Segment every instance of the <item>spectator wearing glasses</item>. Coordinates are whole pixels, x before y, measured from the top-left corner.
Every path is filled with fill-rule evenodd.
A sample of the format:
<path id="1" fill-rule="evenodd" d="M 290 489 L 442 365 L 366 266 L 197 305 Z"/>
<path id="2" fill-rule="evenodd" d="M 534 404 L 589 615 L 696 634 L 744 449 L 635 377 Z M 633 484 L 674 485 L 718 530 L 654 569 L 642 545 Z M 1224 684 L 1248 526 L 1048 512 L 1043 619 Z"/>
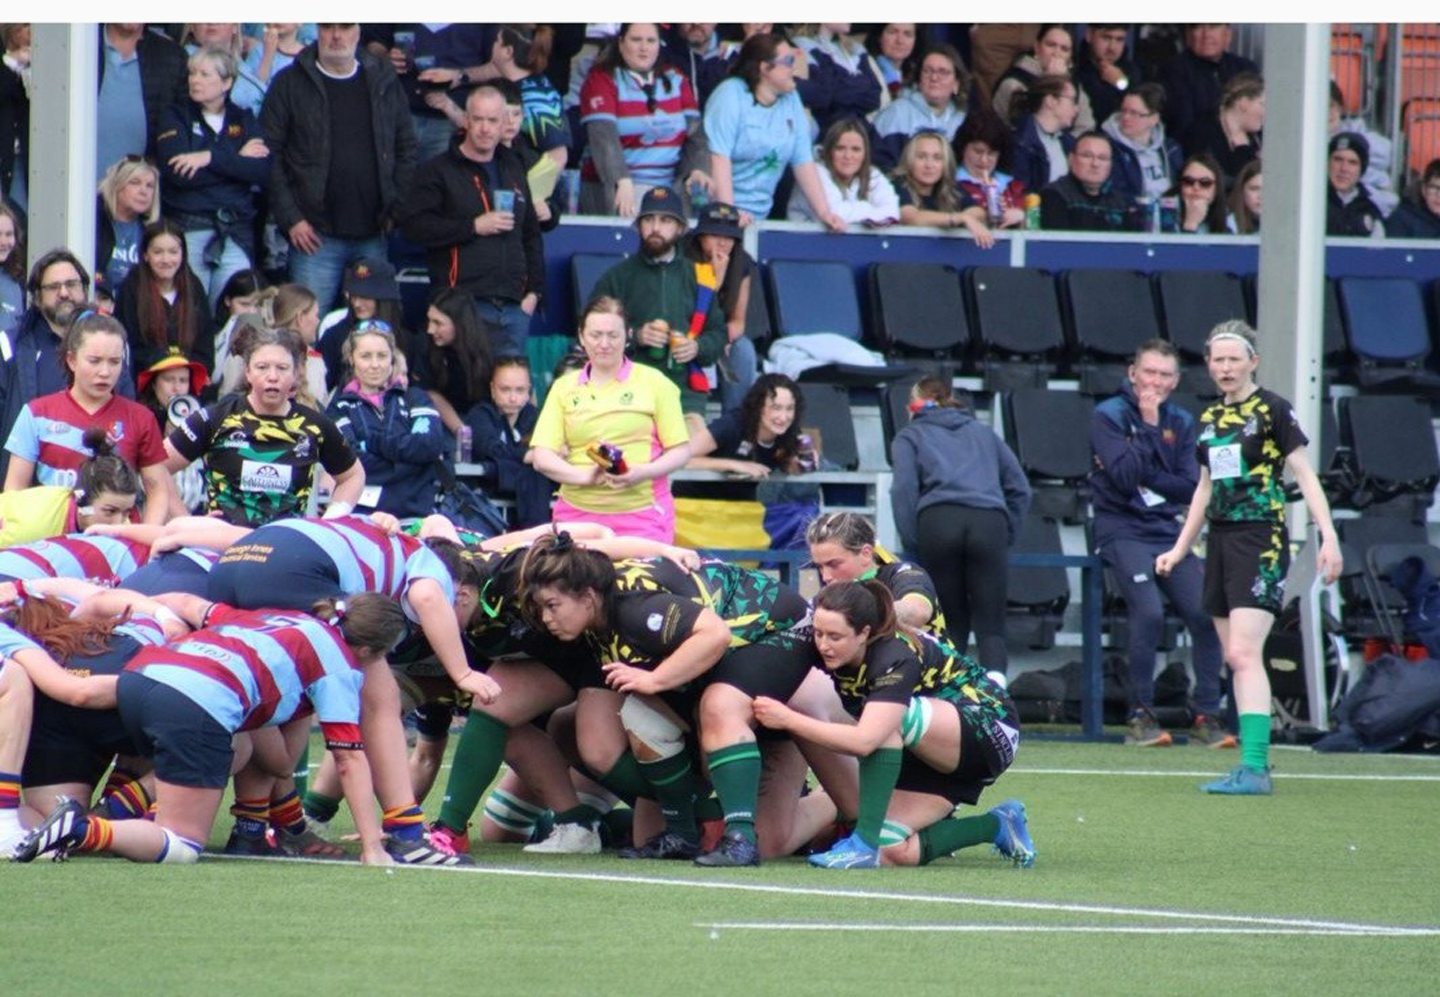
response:
<path id="1" fill-rule="evenodd" d="M 1225 178 L 1227 190 L 1244 165 L 1260 156 L 1262 131 L 1265 119 L 1265 100 L 1263 80 L 1256 74 L 1243 74 L 1232 78 L 1224 85 L 1218 111 L 1195 121 L 1180 138 L 1187 155 L 1208 151 L 1220 166 Z"/>
<path id="2" fill-rule="evenodd" d="M 1177 184 L 1169 193 L 1178 195 L 1180 207 L 1179 216 L 1179 232 L 1192 234 L 1223 234 L 1227 232 L 1227 215 L 1220 171 L 1218 166 L 1208 154 L 1201 153 L 1187 158 L 1179 172 Z"/>
<path id="3" fill-rule="evenodd" d="M 1076 86 L 1067 76 L 1047 75 L 1037 78 L 1027 89 L 1025 95 L 1029 112 L 1015 128 L 1016 138 L 1013 156 L 1013 173 L 1028 191 L 1038 191 L 1066 174 L 1066 158 L 1076 141 L 1068 132 L 1075 123 L 1078 109 Z"/>
<path id="4" fill-rule="evenodd" d="M 1070 231 L 1126 231 L 1138 228 L 1138 220 L 1132 201 L 1112 189 L 1109 182 L 1113 161 L 1112 143 L 1103 133 L 1092 131 L 1079 136 L 1068 158 L 1070 173 L 1041 190 L 1041 226 L 1047 230 Z"/>
<path id="5" fill-rule="evenodd" d="M 1096 122 L 1103 122 L 1120 108 L 1122 98 L 1141 82 L 1139 68 L 1127 55 L 1128 26 L 1123 24 L 1091 24 L 1086 27 L 1085 43 L 1080 52 L 1074 78 L 1089 101 Z"/>
<path id="6" fill-rule="evenodd" d="M 1163 74 L 1163 83 L 1168 97 L 1166 122 L 1172 134 L 1182 137 L 1194 123 L 1208 118 L 1221 108 L 1224 85 L 1240 74 L 1258 75 L 1259 67 L 1250 59 L 1228 52 L 1231 39 L 1230 24 L 1188 24 L 1185 28 L 1185 50 L 1169 62 Z"/>
<path id="7" fill-rule="evenodd" d="M 626 23 L 592 68 L 580 91 L 580 122 L 585 126 L 588 143 L 581 171 L 581 213 L 614 214 L 624 218 L 634 218 L 641 200 L 650 189 L 697 185 L 709 191 L 709 156 L 696 99 L 688 78 L 660 60 L 659 25 L 652 23 Z"/>
<path id="8" fill-rule="evenodd" d="M 1415 238 L 1440 239 L 1440 159 L 1433 159 L 1426 167 L 1419 186 L 1418 197 L 1404 200 L 1386 220 L 1385 227 L 1388 238 Z"/>
<path id="9" fill-rule="evenodd" d="M 1101 130 L 1113 141 L 1115 158 L 1111 180 L 1116 190 L 1132 198 L 1162 196 L 1172 187 L 1184 158 L 1179 142 L 1167 135 L 1161 118 L 1165 100 L 1163 88 L 1157 83 L 1142 83 L 1123 95 L 1116 111 L 1105 120 Z"/>
<path id="10" fill-rule="evenodd" d="M 873 126 L 876 137 L 874 156 L 876 165 L 885 170 L 893 169 L 906 142 L 921 131 L 936 131 L 950 141 L 966 118 L 966 102 L 971 82 L 958 52 L 951 46 L 941 44 L 926 52 L 920 62 L 916 85 L 908 89 L 875 116 Z"/>
<path id="11" fill-rule="evenodd" d="M 1384 238 L 1385 230 L 1382 212 L 1372 199 L 1361 179 L 1368 165 L 1369 147 L 1365 139 L 1358 134 L 1342 132 L 1331 139 L 1329 144 L 1326 236 L 1340 236 Z"/>
<path id="12" fill-rule="evenodd" d="M 273 155 L 269 189 L 271 212 L 290 240 L 290 278 L 311 288 L 324 310 L 335 301 L 345 267 L 360 258 L 386 256 L 384 235 L 401 194 L 408 188 L 415 164 L 416 142 L 407 99 L 388 62 L 359 47 L 359 24 L 320 24 L 318 43 L 302 52 L 288 71 L 274 77 L 260 116 L 266 144 Z"/>
<path id="13" fill-rule="evenodd" d="M 27 285 L 31 303 L 12 332 L 0 335 L 0 438 L 8 438 L 25 404 L 34 398 L 68 390 L 62 340 L 76 314 L 84 308 L 90 287 L 89 275 L 80 260 L 67 249 L 56 249 L 41 256 L 32 267 Z M 114 392 L 127 398 L 134 399 L 134 386 L 128 362 L 124 362 Z M 0 454 L 0 469 L 8 462 L 8 454 Z"/>
<path id="14" fill-rule="evenodd" d="M 770 214 L 776 189 L 786 166 L 792 167 L 797 184 L 817 216 L 831 231 L 844 231 L 845 221 L 828 208 L 814 160 L 809 120 L 795 88 L 796 50 L 778 34 L 762 33 L 751 36 L 743 45 L 732 75 L 718 86 L 704 109 L 704 127 L 711 153 L 710 174 L 714 182 L 713 199 L 735 205 L 740 210 L 742 226 Z"/>

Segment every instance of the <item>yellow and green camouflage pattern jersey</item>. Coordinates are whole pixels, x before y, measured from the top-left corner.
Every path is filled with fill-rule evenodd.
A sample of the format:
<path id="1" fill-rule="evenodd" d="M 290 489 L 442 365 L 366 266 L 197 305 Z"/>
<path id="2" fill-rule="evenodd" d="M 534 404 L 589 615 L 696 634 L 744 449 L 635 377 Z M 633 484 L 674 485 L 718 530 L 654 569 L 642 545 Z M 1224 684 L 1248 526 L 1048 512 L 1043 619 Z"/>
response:
<path id="1" fill-rule="evenodd" d="M 1207 513 L 1209 520 L 1223 522 L 1283 522 L 1286 503 L 1283 484 L 1285 458 L 1308 442 L 1288 401 L 1261 387 L 1246 398 L 1231 405 L 1220 399 L 1202 412 L 1197 443 L 1197 461 L 1209 470 L 1212 491 Z"/>

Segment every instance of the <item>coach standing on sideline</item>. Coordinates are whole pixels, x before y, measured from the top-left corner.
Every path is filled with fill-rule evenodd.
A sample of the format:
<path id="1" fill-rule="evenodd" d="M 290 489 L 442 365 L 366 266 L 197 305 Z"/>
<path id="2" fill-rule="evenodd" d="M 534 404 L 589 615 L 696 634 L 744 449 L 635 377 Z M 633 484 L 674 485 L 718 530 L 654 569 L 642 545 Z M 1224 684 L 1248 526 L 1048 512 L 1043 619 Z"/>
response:
<path id="1" fill-rule="evenodd" d="M 390 64 L 359 47 L 359 24 L 319 24 L 319 40 L 273 79 L 259 117 L 272 158 L 269 192 L 272 215 L 290 239 L 290 279 L 306 285 L 317 297 L 322 313 L 334 303 L 345 267 L 363 257 L 384 258 L 387 254 L 384 235 L 388 222 L 414 171 L 416 142 L 407 99 Z"/>
<path id="2" fill-rule="evenodd" d="M 1169 400 L 1180 378 L 1176 348 L 1166 340 L 1154 339 L 1141 343 L 1118 394 L 1097 406 L 1092 419 L 1091 440 L 1095 468 L 1090 475 L 1094 508 L 1093 540 L 1096 551 L 1110 569 L 1127 609 L 1130 707 L 1126 743 L 1139 746 L 1168 746 L 1173 739 L 1157 722 L 1153 713 L 1155 663 L 1164 615 L 1162 590 L 1181 615 L 1192 637 L 1194 679 L 1192 739 L 1211 747 L 1235 747 L 1236 741 L 1218 721 L 1222 651 L 1214 625 L 1202 605 L 1203 564 L 1192 552 L 1165 579 L 1155 576 L 1155 557 L 1173 547 L 1200 475 L 1196 454 L 1197 425 L 1192 414 Z"/>

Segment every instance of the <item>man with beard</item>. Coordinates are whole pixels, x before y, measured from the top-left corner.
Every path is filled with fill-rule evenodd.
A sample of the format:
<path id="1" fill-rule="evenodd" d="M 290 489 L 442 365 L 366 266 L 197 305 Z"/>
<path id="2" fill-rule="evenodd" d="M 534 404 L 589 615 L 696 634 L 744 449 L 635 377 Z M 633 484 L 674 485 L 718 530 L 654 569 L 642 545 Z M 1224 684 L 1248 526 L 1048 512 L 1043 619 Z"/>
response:
<path id="1" fill-rule="evenodd" d="M 520 154 L 503 145 L 506 99 L 494 83 L 481 83 L 466 100 L 464 139 L 420 166 L 399 213 L 404 236 L 426 248 L 432 289 L 457 288 L 474 296 L 477 313 L 489 328 L 495 356 L 524 355 L 529 325 L 544 287 L 544 255 L 540 228 Z"/>
<path id="2" fill-rule="evenodd" d="M 687 226 L 679 196 L 668 188 L 656 187 L 644 196 L 636 221 L 642 250 L 609 269 L 598 281 L 592 295 L 615 297 L 623 303 L 630 326 L 634 331 L 634 359 L 665 372 L 680 388 L 682 411 L 704 414 L 709 385 L 701 368 L 717 362 L 728 340 L 724 317 L 716 301 L 717 283 L 712 265 L 694 261 L 677 249 Z"/>
<path id="3" fill-rule="evenodd" d="M 90 277 L 82 263 L 69 249 L 56 249 L 45 254 L 33 265 L 27 285 L 31 304 L 12 333 L 0 335 L 0 439 L 7 438 L 26 401 L 69 388 L 60 351 L 61 341 L 75 315 L 85 307 L 90 287 Z M 116 391 L 125 397 L 134 399 L 133 379 L 127 359 L 116 384 Z M 0 455 L 0 479 L 8 464 L 9 454 Z"/>

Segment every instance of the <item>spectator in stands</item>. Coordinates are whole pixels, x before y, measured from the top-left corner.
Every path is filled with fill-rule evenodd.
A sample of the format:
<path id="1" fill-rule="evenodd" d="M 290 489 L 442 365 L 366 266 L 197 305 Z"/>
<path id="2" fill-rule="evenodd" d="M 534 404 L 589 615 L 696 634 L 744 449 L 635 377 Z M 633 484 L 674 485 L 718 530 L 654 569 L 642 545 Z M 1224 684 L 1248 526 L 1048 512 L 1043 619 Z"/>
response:
<path id="1" fill-rule="evenodd" d="M 447 448 L 447 435 L 438 413 L 423 390 L 408 384 L 393 331 L 383 322 L 372 320 L 360 323 L 347 338 L 344 355 L 348 378 L 325 410 L 364 466 L 366 487 L 357 504 L 359 512 L 384 511 L 399 517 L 422 517 L 434 511 L 437 485 L 436 464 Z"/>
<path id="2" fill-rule="evenodd" d="M 582 369 L 561 375 L 551 387 L 531 439 L 532 466 L 562 486 L 553 510 L 555 522 L 591 522 L 609 526 L 619 535 L 644 537 L 671 544 L 674 536 L 674 504 L 667 476 L 684 465 L 690 455 L 687 429 L 674 383 L 652 368 L 625 358 L 627 320 L 622 303 L 604 295 L 593 298 L 582 316 L 578 338 L 588 360 Z M 618 464 L 598 449 L 604 445 L 620 449 L 622 460 Z M 622 394 L 630 399 L 623 406 L 619 400 Z"/>
<path id="3" fill-rule="evenodd" d="M 1109 182 L 1113 161 L 1113 148 L 1108 137 L 1096 130 L 1079 136 L 1069 157 L 1070 173 L 1041 190 L 1041 227 L 1047 230 L 1064 231 L 1123 231 L 1138 230 L 1141 220 L 1132 200 L 1113 190 Z"/>
<path id="4" fill-rule="evenodd" d="M 1095 467 L 1090 476 L 1094 508 L 1093 544 L 1096 552 L 1108 566 L 1126 607 L 1129 711 L 1125 744 L 1160 747 L 1172 743 L 1172 736 L 1159 725 L 1153 712 L 1156 655 L 1164 622 L 1163 592 L 1187 626 L 1191 637 L 1195 681 L 1193 738 L 1210 747 L 1235 747 L 1236 740 L 1219 721 L 1222 655 L 1218 635 L 1202 601 L 1203 563 L 1189 550 L 1167 576 L 1154 571 L 1155 557 L 1171 549 L 1179 532 L 1179 520 L 1194 494 L 1200 471 L 1195 454 L 1198 426 L 1190 412 L 1169 399 L 1181 378 L 1177 349 L 1165 339 L 1151 339 L 1139 346 L 1118 394 L 1098 404 L 1091 419 L 1090 438 Z"/>
<path id="5" fill-rule="evenodd" d="M 96 285 L 107 289 L 113 298 L 130 271 L 139 261 L 140 247 L 144 226 L 155 222 L 160 216 L 159 172 L 151 162 L 138 155 L 128 155 L 110 166 L 99 184 L 96 217 Z"/>
<path id="6" fill-rule="evenodd" d="M 1164 71 L 1162 80 L 1167 94 L 1166 123 L 1171 134 L 1182 138 L 1195 123 L 1209 118 L 1221 108 L 1224 86 L 1240 74 L 1258 75 L 1259 67 L 1250 59 L 1228 52 L 1232 31 L 1228 24 L 1187 24 L 1185 30 L 1185 49 L 1169 62 Z"/>
<path id="7" fill-rule="evenodd" d="M 710 174 L 714 182 L 713 198 L 739 207 L 743 226 L 769 215 L 784 167 L 792 167 L 797 185 L 807 198 L 816 215 L 833 231 L 844 231 L 845 221 L 829 210 L 813 159 L 808 117 L 795 88 L 796 50 L 778 34 L 755 34 L 744 43 L 731 76 L 717 87 L 704 109 L 704 127 L 711 154 Z"/>
<path id="8" fill-rule="evenodd" d="M 1421 178 L 1416 199 L 1405 199 L 1385 221 L 1386 236 L 1393 238 L 1415 238 L 1440 239 L 1440 159 L 1434 159 L 1428 164 Z M 4 222 L 0 221 L 0 231 Z"/>
<path id="9" fill-rule="evenodd" d="M 897 531 L 904 550 L 912 553 L 933 578 L 949 632 L 963 646 L 973 631 L 980 664 L 988 671 L 1007 673 L 1005 629 L 1008 554 L 1030 505 L 1031 488 L 1015 455 L 992 428 L 976 420 L 966 401 L 954 398 L 949 377 L 924 376 L 917 381 L 910 394 L 911 423 L 898 431 L 892 445 L 893 479 L 891 493 Z"/>
<path id="10" fill-rule="evenodd" d="M 1231 231 L 1240 234 L 1256 234 L 1260 229 L 1263 185 L 1262 162 L 1257 159 L 1246 165 L 1237 176 L 1228 199 Z"/>
<path id="11" fill-rule="evenodd" d="M 876 135 L 875 160 L 879 167 L 886 170 L 893 169 L 906 142 L 921 131 L 937 131 L 950 141 L 966 118 L 966 102 L 971 82 L 958 52 L 949 45 L 941 44 L 927 51 L 921 60 L 916 84 L 875 116 L 872 126 Z"/>
<path id="12" fill-rule="evenodd" d="M 269 285 L 261 272 L 251 267 L 236 273 L 227 282 L 220 294 L 220 301 L 214 312 L 214 352 L 213 359 L 214 381 L 229 390 L 238 385 L 243 377 L 243 368 L 232 352 L 234 337 L 244 316 L 259 314 L 262 308 L 263 296 Z"/>
<path id="13" fill-rule="evenodd" d="M 30 25 L 26 23 L 8 23 L 0 26 L 0 49 L 4 50 L 0 63 L 0 203 L 7 199 L 23 212 L 28 204 L 27 185 L 31 75 L 30 50 Z"/>
<path id="14" fill-rule="evenodd" d="M 422 162 L 446 151 L 464 122 L 464 104 L 469 92 L 467 68 L 483 66 L 491 52 L 493 29 L 487 25 L 458 23 L 436 24 L 394 24 L 386 54 L 406 93 L 416 134 L 418 162 Z M 401 39 L 401 30 L 408 33 L 408 39 Z M 407 44 L 396 44 L 397 38 Z"/>
<path id="15" fill-rule="evenodd" d="M 189 260 L 206 287 L 211 309 L 218 303 L 221 290 L 233 274 L 250 267 L 254 258 L 254 222 L 257 211 L 254 189 L 264 185 L 270 173 L 269 152 L 252 111 L 230 99 L 239 66 L 234 56 L 224 49 L 200 49 L 189 58 L 188 100 L 164 112 L 156 149 L 165 170 L 163 205 L 165 216 L 182 227 Z"/>
<path id="16" fill-rule="evenodd" d="M 0 335 L 10 335 L 16 329 L 25 310 L 24 272 L 25 242 L 22 222 L 16 210 L 0 199 Z"/>
<path id="17" fill-rule="evenodd" d="M 598 279 L 593 295 L 619 300 L 634 327 L 635 359 L 659 370 L 678 387 L 683 411 L 703 412 L 710 386 L 701 368 L 716 363 L 728 341 L 724 317 L 716 297 L 716 275 L 678 250 L 687 226 L 679 196 L 667 188 L 655 188 L 645 195 L 636 224 L 640 235 L 640 251 L 619 262 Z"/>
<path id="18" fill-rule="evenodd" d="M 720 375 L 719 392 L 723 411 L 728 412 L 738 409 L 744 396 L 756 379 L 757 363 L 755 344 L 746 334 L 751 295 L 764 293 L 759 287 L 759 267 L 743 247 L 738 211 L 734 206 L 720 202 L 711 202 L 702 210 L 696 227 L 684 242 L 685 253 L 692 261 L 711 264 L 717 285 L 716 297 L 726 327 L 728 343 L 725 354 L 716 364 Z"/>
<path id="19" fill-rule="evenodd" d="M 1068 132 L 1075 122 L 1078 109 L 1076 85 L 1065 76 L 1047 75 L 1034 80 L 1025 92 L 1029 114 L 1016 125 L 1013 155 L 1013 173 L 1027 191 L 1035 192 L 1065 175 L 1067 167 L 1066 159 L 1076 140 Z"/>
<path id="20" fill-rule="evenodd" d="M 184 50 L 162 34 L 146 30 L 144 23 L 108 23 L 102 26 L 100 40 L 99 95 L 96 107 L 97 135 L 96 180 L 101 179 L 110 165 L 128 155 L 146 155 L 153 159 L 161 114 L 172 105 L 186 100 L 186 71 Z"/>
<path id="21" fill-rule="evenodd" d="M 801 100 L 813 116 L 822 133 L 834 122 L 843 118 L 867 118 L 882 106 L 884 91 L 879 70 L 863 45 L 849 36 L 851 25 L 847 23 L 802 24 L 795 34 L 795 44 L 808 61 L 808 74 L 798 79 L 797 86 Z"/>
<path id="22" fill-rule="evenodd" d="M 678 28 L 679 39 L 667 41 L 662 39 L 663 48 L 662 59 L 677 68 L 688 81 L 699 105 L 703 107 L 712 91 L 726 76 L 739 48 L 739 43 L 722 39 L 716 23 L 680 23 Z M 771 26 L 765 25 L 764 30 L 769 31 Z M 745 29 L 752 26 L 740 25 Z"/>
<path id="23" fill-rule="evenodd" d="M 525 115 L 521 133 L 534 149 L 554 159 L 557 167 L 563 169 L 566 165 L 571 138 L 562 107 L 560 95 L 544 74 L 553 43 L 554 29 L 548 26 L 505 24 L 498 31 L 491 51 L 491 62 L 501 77 L 519 85 L 523 96 Z"/>
<path id="24" fill-rule="evenodd" d="M 90 285 L 89 275 L 77 257 L 67 249 L 57 249 L 42 255 L 32 267 L 27 285 L 30 303 L 12 332 L 0 334 L 0 438 L 7 438 L 25 404 L 40 396 L 66 390 L 67 384 L 61 342 L 76 313 L 83 308 Z M 135 397 L 128 359 L 116 384 L 116 393 L 128 398 Z M 8 461 L 8 454 L 0 454 L 0 470 Z"/>
<path id="25" fill-rule="evenodd" d="M 126 348 L 124 329 L 113 318 L 90 311 L 79 312 L 69 326 L 60 347 L 67 383 L 66 389 L 27 401 L 6 437 L 5 448 L 9 456 L 3 487 L 7 492 L 30 488 L 33 484 L 74 487 L 83 464 L 92 456 L 82 439 L 92 426 L 105 432 L 113 442 L 116 453 L 141 474 L 145 492 L 145 523 L 162 524 L 167 517 L 170 495 L 168 474 L 164 469 L 165 453 L 156 418 L 143 404 L 117 394 L 119 378 L 128 373 L 124 368 Z"/>
<path id="26" fill-rule="evenodd" d="M 496 357 L 471 297 L 464 292 L 454 289 L 443 289 L 435 293 L 427 310 L 427 336 L 423 349 L 419 350 L 413 376 L 415 383 L 426 390 L 450 433 L 458 433 L 469 408 L 487 398 L 494 364 L 505 356 Z"/>
<path id="27" fill-rule="evenodd" d="M 1343 132 L 1332 137 L 1329 143 L 1326 231 L 1327 236 L 1342 236 L 1384 238 L 1385 232 L 1382 212 L 1371 198 L 1361 179 L 1368 165 L 1369 147 L 1364 137 L 1354 133 Z"/>
<path id="28" fill-rule="evenodd" d="M 635 217 L 641 198 L 652 188 L 698 187 L 709 193 L 709 152 L 701 125 L 699 108 L 688 79 L 675 68 L 658 62 L 660 54 L 659 25 L 652 23 L 625 23 L 615 41 L 602 52 L 581 89 L 580 121 L 585 127 L 588 145 L 582 164 L 581 213 Z"/>
<path id="29" fill-rule="evenodd" d="M 1073 76 L 1073 40 L 1069 30 L 1062 24 L 1041 24 L 1032 52 L 1020 56 L 996 85 L 992 102 L 993 109 L 1004 120 L 1017 126 L 1028 109 L 1024 94 L 1042 76 L 1060 76 L 1071 83 L 1076 95 L 1075 115 L 1066 129 L 1073 127 L 1078 133 L 1095 128 L 1095 118 L 1085 91 L 1079 89 Z"/>
<path id="30" fill-rule="evenodd" d="M 240 23 L 194 23 L 186 25 L 180 40 L 187 53 L 192 56 L 206 49 L 220 50 L 230 55 L 235 63 L 235 72 L 226 78 L 233 84 L 228 90 L 228 100 L 254 116 L 260 113 L 267 85 L 255 75 L 246 60 Z M 193 62 L 190 67 L 192 76 L 194 71 Z M 195 99 L 192 86 L 191 100 Z"/>
<path id="31" fill-rule="evenodd" d="M 865 46 L 880 73 L 880 77 L 890 100 L 897 100 L 905 90 L 915 85 L 919 78 L 919 56 L 929 49 L 924 29 L 916 23 L 889 23 L 879 25 L 866 36 Z"/>
<path id="32" fill-rule="evenodd" d="M 834 122 L 826 133 L 821 149 L 819 175 L 829 210 L 851 224 L 862 224 L 873 227 L 891 224 L 899 220 L 899 203 L 894 188 L 881 170 L 872 164 L 868 132 L 863 122 L 851 117 Z M 800 191 L 793 191 L 789 203 L 788 218 L 793 221 L 816 221 L 807 200 Z"/>
<path id="33" fill-rule="evenodd" d="M 1218 112 L 1207 115 L 1195 121 L 1180 138 L 1187 156 L 1207 151 L 1221 167 L 1228 190 L 1244 165 L 1260 155 L 1265 113 L 1264 85 L 1261 77 L 1251 74 L 1243 74 L 1231 78 L 1223 88 Z"/>
<path id="34" fill-rule="evenodd" d="M 1139 67 L 1126 53 L 1129 30 L 1126 24 L 1088 24 L 1086 28 L 1085 43 L 1080 52 L 1074 78 L 1088 99 L 1096 122 L 1104 122 L 1120 109 L 1122 98 L 1141 82 Z"/>
<path id="35" fill-rule="evenodd" d="M 304 390 L 297 388 L 297 398 L 313 397 L 316 407 L 327 404 L 333 392 L 328 383 L 328 367 L 323 354 L 317 347 L 319 322 L 318 303 L 312 292 L 302 284 L 287 283 L 261 293 L 261 313 L 269 327 L 291 331 L 297 335 L 306 347 L 306 361 L 301 383 Z"/>
<path id="36" fill-rule="evenodd" d="M 1118 110 L 1104 120 L 1102 131 L 1112 139 L 1115 158 L 1111 178 L 1115 190 L 1133 199 L 1141 197 L 1154 198 L 1164 195 L 1173 185 L 1182 165 L 1183 155 L 1179 142 L 1167 135 L 1161 117 L 1165 104 L 1165 93 L 1157 83 L 1141 83 L 1122 96 Z"/>
<path id="37" fill-rule="evenodd" d="M 1225 234 L 1228 230 L 1222 179 L 1218 165 L 1207 153 L 1200 153 L 1186 158 L 1179 173 L 1177 185 L 1166 193 L 1179 196 L 1178 224 L 1180 233 L 1207 234 Z"/>
<path id="38" fill-rule="evenodd" d="M 403 316 L 395 267 L 385 257 L 361 259 L 346 269 L 342 291 L 347 307 L 330 312 L 321 319 L 318 329 L 318 341 L 326 372 L 326 388 L 333 393 L 345 373 L 343 367 L 343 345 L 356 324 L 364 320 L 377 319 L 386 322 L 393 330 L 403 328 Z M 406 352 L 413 370 L 415 357 Z M 402 350 L 405 350 L 405 339 L 401 337 Z"/>
<path id="39" fill-rule="evenodd" d="M 1006 157 L 1011 136 L 1002 121 L 987 111 L 971 114 L 957 132 L 952 144 L 958 159 L 957 186 L 975 203 L 984 206 L 989 227 L 993 229 L 1021 227 L 1025 219 L 1024 203 L 1025 189 L 1019 180 L 997 169 L 997 164 Z"/>
<path id="40" fill-rule="evenodd" d="M 145 227 L 140 246 L 140 264 L 133 268 L 120 288 L 116 301 L 116 315 L 127 331 L 131 354 L 137 367 L 144 368 L 175 346 L 200 360 L 208 370 L 213 369 L 215 346 L 211 312 L 204 287 L 188 265 L 184 231 L 176 222 L 163 218 Z"/>
<path id="41" fill-rule="evenodd" d="M 305 42 L 300 38 L 301 23 L 274 23 L 264 23 L 261 44 L 253 49 L 247 61 L 255 78 L 267 89 L 274 76 L 294 62 L 305 48 Z"/>
<path id="42" fill-rule="evenodd" d="M 415 162 L 415 139 L 406 98 L 389 64 L 359 47 L 359 25 L 327 23 L 319 26 L 319 41 L 272 82 L 260 116 L 265 141 L 273 156 L 269 190 L 271 213 L 290 241 L 290 278 L 311 288 L 325 310 L 334 302 L 346 266 L 365 257 L 386 256 L 384 234 L 400 197 L 408 189 Z"/>
<path id="43" fill-rule="evenodd" d="M 990 248 L 994 243 L 993 234 L 986 224 L 987 210 L 957 186 L 954 153 L 949 144 L 938 133 L 920 133 L 906 145 L 894 177 L 900 205 L 901 224 L 947 228 L 965 227 L 981 248 Z"/>
<path id="44" fill-rule="evenodd" d="M 544 254 L 538 219 L 519 154 L 501 144 L 506 100 L 494 84 L 478 85 L 467 100 L 465 138 L 446 152 L 422 164 L 399 212 L 406 237 L 426 247 L 432 288 L 457 288 L 473 296 L 480 318 L 494 331 L 497 355 L 524 355 L 530 322 L 544 287 Z"/>
<path id="45" fill-rule="evenodd" d="M 1393 147 L 1389 138 L 1369 128 L 1362 114 L 1346 118 L 1344 114 L 1344 95 L 1333 78 L 1330 83 L 1328 130 L 1331 137 L 1343 132 L 1350 132 L 1362 136 L 1367 142 L 1369 149 L 1368 165 L 1361 179 L 1372 200 L 1385 213 L 1393 212 L 1401 199 L 1391 187 L 1390 169 Z"/>
<path id="46" fill-rule="evenodd" d="M 485 493 L 515 500 L 515 523 L 521 529 L 549 522 L 554 483 L 535 470 L 525 458 L 538 416 L 534 400 L 529 361 L 523 357 L 505 357 L 496 362 L 491 378 L 489 399 L 477 401 L 464 418 L 472 433 L 473 462 L 482 468 L 480 481 Z"/>

